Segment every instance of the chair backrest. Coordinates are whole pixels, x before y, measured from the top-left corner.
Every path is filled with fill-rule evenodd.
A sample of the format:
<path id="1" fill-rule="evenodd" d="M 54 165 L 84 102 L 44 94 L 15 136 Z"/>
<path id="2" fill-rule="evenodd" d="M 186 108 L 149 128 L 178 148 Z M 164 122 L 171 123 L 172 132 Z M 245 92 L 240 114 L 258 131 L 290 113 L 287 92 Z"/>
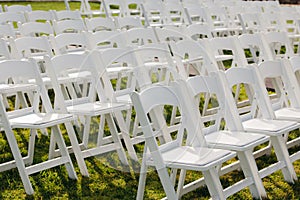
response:
<path id="1" fill-rule="evenodd" d="M 265 32 L 281 31 L 285 31 L 285 29 L 281 19 L 280 20 L 280 15 L 279 17 L 278 13 L 262 13 L 261 16 L 262 27 L 263 27 Z"/>
<path id="2" fill-rule="evenodd" d="M 238 108 L 242 121 L 245 121 L 254 118 L 261 117 L 265 119 L 275 119 L 275 115 L 270 102 L 267 91 L 265 89 L 264 84 L 258 72 L 256 64 L 252 64 L 256 67 L 239 67 L 231 68 L 224 72 L 223 72 L 226 78 L 226 82 L 223 83 L 225 87 L 229 87 L 231 91 L 234 91 L 234 87 L 238 87 L 245 92 L 243 97 L 239 101 L 235 94 L 241 95 L 241 93 L 235 93 L 237 92 L 228 93 L 233 95 L 236 100 L 236 104 L 241 106 Z M 243 106 L 242 101 L 246 101 L 248 99 L 246 108 Z M 250 108 L 249 110 L 248 103 L 250 103 Z M 222 74 L 222 72 L 219 73 Z"/>
<path id="3" fill-rule="evenodd" d="M 0 24 L 12 24 L 12 27 L 14 27 L 14 30 L 16 34 L 19 34 L 18 26 L 16 26 L 18 22 L 19 23 L 25 23 L 26 21 L 26 19 L 24 13 L 10 12 L 2 12 L 4 13 L 0 13 Z"/>
<path id="4" fill-rule="evenodd" d="M 283 107 L 294 107 L 299 108 L 300 104 L 300 89 L 295 76 L 293 70 L 291 63 L 286 59 L 281 59 L 283 60 L 267 61 L 263 62 L 258 66 L 258 70 L 261 77 L 264 81 L 268 80 L 268 84 L 265 85 L 267 90 L 270 85 L 271 81 L 274 96 L 275 94 L 277 98 L 272 100 L 273 109 L 275 110 L 279 109 Z"/>
<path id="5" fill-rule="evenodd" d="M 172 41 L 176 42 L 180 40 L 187 40 L 189 39 L 186 35 L 182 33 L 182 31 L 180 27 L 175 27 L 178 29 L 165 27 L 162 28 L 156 27 L 155 30 L 156 33 L 159 41 L 162 42 L 168 42 Z"/>
<path id="6" fill-rule="evenodd" d="M 125 38 L 124 34 L 117 31 L 97 31 L 99 32 L 90 33 L 86 33 L 87 38 L 89 42 L 90 48 L 91 49 L 97 49 L 114 48 L 118 48 L 123 47 L 126 45 Z"/>
<path id="7" fill-rule="evenodd" d="M 227 17 L 226 13 L 223 7 L 214 5 L 212 6 L 207 6 L 205 9 L 205 11 L 207 15 L 207 17 L 211 19 L 211 25 L 212 29 L 219 28 L 228 28 L 229 26 L 229 21 Z"/>
<path id="8" fill-rule="evenodd" d="M 54 19 L 58 21 L 63 20 L 70 19 L 68 20 L 73 19 L 82 19 L 80 12 L 77 10 L 72 11 L 70 10 L 61 10 L 59 11 L 53 10 Z"/>
<path id="9" fill-rule="evenodd" d="M 161 1 L 147 1 L 141 5 L 143 7 L 146 26 L 163 26 L 164 23 L 165 25 L 165 20 L 164 16 L 163 5 Z"/>
<path id="10" fill-rule="evenodd" d="M 56 110 L 60 110 L 60 112 L 67 112 L 67 107 L 72 105 L 76 105 L 80 103 L 92 102 L 94 98 L 94 94 L 91 90 L 94 91 L 95 86 L 91 79 L 91 71 L 93 69 L 90 63 L 83 65 L 86 59 L 87 54 L 64 54 L 62 55 L 58 55 L 51 58 L 48 56 L 44 56 L 45 63 L 45 67 L 47 76 L 51 79 L 52 86 L 55 92 L 54 107 Z M 71 84 L 77 84 L 78 79 L 77 79 L 75 74 L 73 78 L 68 77 L 70 73 L 77 73 L 79 74 L 81 70 L 85 70 L 86 74 L 90 74 L 86 78 L 87 83 L 91 83 L 91 87 L 90 93 L 86 94 L 81 93 L 80 95 L 71 93 L 73 88 Z M 69 92 L 67 92 L 63 89 L 66 87 L 68 88 Z M 59 82 L 59 80 L 63 80 L 63 82 Z M 93 72 L 95 75 L 95 71 L 92 71 Z"/>
<path id="11" fill-rule="evenodd" d="M 7 41 L 5 41 L 5 40 L 1 38 L 0 41 L 0 61 L 4 60 L 8 60 L 12 58 L 11 53 L 10 53 Z"/>
<path id="12" fill-rule="evenodd" d="M 165 24 L 168 25 L 177 26 L 181 26 L 189 23 L 185 13 L 183 5 L 178 3 L 164 2 L 163 5 L 164 13 L 165 19 L 166 17 Z"/>
<path id="13" fill-rule="evenodd" d="M 112 18 L 108 17 L 104 18 L 105 17 L 94 17 L 92 18 L 85 18 L 85 23 L 88 31 L 93 32 L 101 31 L 103 30 L 108 31 L 112 31 L 116 29 L 116 26 Z"/>
<path id="14" fill-rule="evenodd" d="M 209 72 L 212 71 L 216 71 L 218 68 L 214 58 L 212 57 L 211 56 L 201 44 L 195 41 L 189 40 L 181 40 L 183 41 L 179 41 L 176 43 L 171 43 L 171 50 L 173 54 L 174 58 L 179 57 L 184 64 L 186 69 L 186 73 L 189 74 L 189 73 L 196 74 L 205 75 Z"/>
<path id="15" fill-rule="evenodd" d="M 269 32 L 264 34 L 265 38 L 265 39 L 267 43 L 271 49 L 273 55 L 273 59 L 282 58 L 289 58 L 294 56 L 295 55 L 294 50 L 291 43 L 290 39 L 288 37 L 286 32 Z"/>
<path id="16" fill-rule="evenodd" d="M 212 50 L 212 52 L 215 57 L 219 55 L 232 55 L 232 57 L 228 60 L 232 60 L 230 64 L 224 63 L 224 60 L 221 60 L 220 65 L 220 67 L 224 69 L 229 67 L 244 66 L 248 63 L 247 62 L 245 55 L 237 37 L 232 36 L 230 37 L 223 37 L 213 38 L 209 40 L 209 44 Z"/>
<path id="17" fill-rule="evenodd" d="M 238 17 L 240 21 L 243 31 L 243 33 L 249 33 L 262 32 L 264 29 L 260 17 L 261 19 L 261 13 L 257 13 L 253 12 L 249 13 L 245 12 L 247 13 L 242 13 L 238 14 Z"/>
<path id="18" fill-rule="evenodd" d="M 101 58 L 111 80 L 116 80 L 116 83 L 114 87 L 114 94 L 116 98 L 126 95 L 128 95 L 135 91 L 136 87 L 136 78 L 134 74 L 134 69 L 137 65 L 137 61 L 134 53 L 133 52 L 133 48 L 129 47 L 125 48 L 111 48 L 105 49 L 101 51 Z M 122 98 L 126 101 L 130 99 L 126 99 Z"/>
<path id="19" fill-rule="evenodd" d="M 171 56 L 168 45 L 164 43 L 158 44 L 149 44 L 134 48 L 134 53 L 136 57 L 138 66 L 135 69 L 135 77 L 136 75 L 138 89 L 141 90 L 150 86 L 154 84 L 161 84 L 168 85 L 172 79 L 173 80 L 180 79 L 181 74 L 185 74 L 183 69 L 179 66 L 175 66 L 173 58 Z"/>
<path id="20" fill-rule="evenodd" d="M 243 128 L 239 114 L 232 95 L 227 95 L 231 93 L 228 87 L 224 87 L 217 71 L 207 76 L 199 76 L 189 77 L 186 81 L 187 84 L 192 97 L 194 98 L 195 107 L 199 107 L 199 111 L 201 112 L 202 121 L 206 123 L 205 134 L 212 132 L 226 129 L 232 131 L 242 131 Z M 206 108 L 209 103 L 210 107 Z"/>
<path id="21" fill-rule="evenodd" d="M 146 147 L 149 148 L 149 151 L 157 163 L 164 163 L 160 153 L 159 143 L 157 143 L 157 136 L 156 131 L 165 132 L 165 134 L 171 134 L 171 129 L 168 128 L 168 124 L 163 112 L 166 106 L 179 108 L 178 111 L 182 116 L 181 120 L 179 124 L 179 130 L 176 135 L 174 139 L 170 142 L 174 143 L 174 146 L 179 146 L 183 145 L 184 132 L 186 129 L 187 133 L 186 145 L 197 146 L 206 146 L 206 142 L 202 133 L 202 127 L 201 120 L 199 115 L 192 115 L 198 112 L 188 112 L 190 108 L 186 107 L 184 102 L 184 97 L 180 94 L 181 88 L 180 90 L 175 87 L 165 86 L 154 86 L 144 90 L 138 94 L 139 93 L 135 92 L 131 96 L 132 101 L 134 105 L 134 109 L 136 110 L 137 116 L 142 127 L 146 143 Z M 186 118 L 189 114 L 191 118 Z M 152 98 L 155 94 L 156 98 Z M 164 146 L 168 144 L 168 142 L 164 144 Z"/>
<path id="22" fill-rule="evenodd" d="M 32 11 L 32 8 L 30 4 L 26 5 L 4 5 L 4 11 L 7 12 L 28 12 Z"/>
<path id="23" fill-rule="evenodd" d="M 287 6 L 281 6 L 280 9 L 280 18 L 283 26 L 286 32 L 290 35 L 298 34 L 299 32 L 299 28 L 297 20 L 299 19 L 300 13 L 298 13 L 295 7 Z"/>
<path id="24" fill-rule="evenodd" d="M 300 84 L 300 58 L 299 56 L 295 56 L 289 59 L 290 61 L 291 66 L 294 73 L 296 77 L 296 79 L 298 83 L 299 86 Z"/>
<path id="25" fill-rule="evenodd" d="M 203 6 L 193 6 L 189 7 L 186 7 L 185 9 L 186 15 L 190 24 L 198 23 L 201 24 L 207 24 L 210 28 L 211 26 L 211 19 L 209 18 L 208 17 Z"/>
<path id="26" fill-rule="evenodd" d="M 39 10 L 32 10 L 34 11 L 25 12 L 25 14 L 27 21 L 31 22 L 33 21 L 37 21 L 41 22 L 46 21 L 52 22 L 55 18 L 54 19 L 53 11 Z"/>
<path id="27" fill-rule="evenodd" d="M 7 39 L 8 37 L 15 38 L 16 36 L 16 34 L 12 26 L 12 24 L 0 24 L 0 38 Z"/>
<path id="28" fill-rule="evenodd" d="M 143 17 L 144 13 L 143 12 L 142 3 L 145 1 L 141 0 L 125 0 L 124 2 L 125 16 L 134 16 Z"/>
<path id="29" fill-rule="evenodd" d="M 186 27 L 183 28 L 184 32 L 184 34 L 194 40 L 200 40 L 206 38 L 213 38 L 212 33 L 209 26 L 206 24 L 200 24 L 194 23 L 196 24 L 191 24 Z"/>
<path id="30" fill-rule="evenodd" d="M 124 1 L 118 0 L 104 0 L 106 1 L 102 1 L 103 6 L 106 6 L 102 9 L 104 9 L 106 13 L 106 16 L 112 17 L 117 16 L 122 17 L 120 16 L 124 16 L 125 9 L 124 6 Z"/>
<path id="31" fill-rule="evenodd" d="M 54 32 L 52 27 L 49 21 L 44 22 L 46 23 L 33 21 L 32 22 L 28 22 L 21 24 L 17 25 L 19 26 L 21 36 L 27 36 L 38 37 L 42 35 L 54 35 Z"/>
<path id="32" fill-rule="evenodd" d="M 58 21 L 54 20 L 53 23 L 53 28 L 56 35 L 62 33 L 76 33 L 86 31 L 87 29 L 85 25 L 83 20 L 81 19 L 67 19 L 65 20 Z"/>
<path id="33" fill-rule="evenodd" d="M 12 47 L 12 54 L 16 59 L 27 58 L 37 58 L 41 59 L 41 56 L 46 55 L 53 56 L 51 45 L 50 45 L 46 36 L 39 37 L 23 36 L 25 37 L 16 38 L 15 40 L 11 39 L 10 43 Z"/>
<path id="34" fill-rule="evenodd" d="M 46 71 L 49 76 L 54 82 L 54 89 L 60 96 L 59 106 L 64 107 L 79 104 L 81 103 L 94 102 L 97 96 L 100 102 L 109 102 L 114 100 L 113 91 L 111 83 L 109 79 L 104 65 L 103 65 L 99 51 L 92 51 L 91 53 L 78 55 L 79 54 L 68 54 L 55 56 L 52 58 L 45 58 L 46 66 Z M 81 72 L 86 74 L 85 81 L 90 83 L 89 90 L 86 95 L 74 96 L 68 95 L 67 97 L 63 95 L 58 83 L 59 78 L 67 77 L 72 73 L 76 73 L 80 77 Z M 65 79 L 70 83 L 76 83 L 78 80 L 74 74 L 72 79 Z M 64 99 L 64 102 L 61 100 Z"/>
<path id="35" fill-rule="evenodd" d="M 54 36 L 50 36 L 50 41 L 52 46 L 54 50 L 55 55 L 63 54 L 68 53 L 82 53 L 89 49 L 90 49 L 88 39 L 85 33 L 61 33 L 61 34 Z"/>
<path id="36" fill-rule="evenodd" d="M 154 31 L 151 27 L 147 27 L 149 28 L 133 28 L 125 32 L 124 31 L 125 38 L 126 36 L 127 45 L 132 46 L 139 46 L 147 44 L 156 43 L 158 43 L 157 38 Z"/>
<path id="37" fill-rule="evenodd" d="M 256 33 L 252 34 L 243 34 L 238 37 L 241 45 L 245 52 L 245 54 L 247 49 L 249 51 L 251 55 L 248 54 L 247 57 L 248 63 L 251 64 L 248 62 L 253 62 L 258 64 L 264 61 L 271 60 L 273 60 L 273 55 L 271 51 L 271 50 L 266 42 L 262 33 Z"/>
<path id="38" fill-rule="evenodd" d="M 47 93 L 39 71 L 37 63 L 31 59 L 29 61 L 21 60 L 12 60 L 2 61 L 0 64 L 1 73 L 0 78 L 0 83 L 8 83 L 8 80 L 12 80 L 13 84 L 16 84 L 15 90 L 13 90 L 9 87 L 7 88 L 7 92 L 12 92 L 14 95 L 17 91 L 27 93 L 34 92 L 30 103 L 30 107 L 27 106 L 19 107 L 15 110 L 8 112 L 8 116 L 12 118 L 17 116 L 21 116 L 28 113 L 40 112 L 39 103 L 41 99 L 45 111 L 50 113 L 54 111 L 53 110 Z M 35 84 L 28 83 L 29 80 L 35 80 Z"/>
<path id="39" fill-rule="evenodd" d="M 126 17 L 122 17 L 116 18 L 116 22 L 118 29 L 123 30 L 127 30 L 133 28 L 141 28 L 145 26 L 143 25 L 141 20 L 140 17 L 130 16 L 124 16 Z"/>

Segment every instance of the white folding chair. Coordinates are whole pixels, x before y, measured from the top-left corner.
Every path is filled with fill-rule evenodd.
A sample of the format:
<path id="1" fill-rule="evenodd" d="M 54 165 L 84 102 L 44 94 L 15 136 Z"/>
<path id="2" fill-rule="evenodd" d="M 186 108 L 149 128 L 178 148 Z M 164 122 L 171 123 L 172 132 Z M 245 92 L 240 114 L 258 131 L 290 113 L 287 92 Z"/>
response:
<path id="1" fill-rule="evenodd" d="M 26 5 L 4 5 L 3 8 L 4 6 L 4 11 L 7 12 L 24 12 L 28 11 L 26 12 L 32 11 L 32 8 L 30 4 Z"/>
<path id="2" fill-rule="evenodd" d="M 119 102 L 125 103 L 131 106 L 126 112 L 126 118 L 125 116 L 126 125 L 129 131 L 137 127 L 132 128 L 131 126 L 132 118 L 131 120 L 132 114 L 132 103 L 130 97 L 131 93 L 136 90 L 136 78 L 134 72 L 137 65 L 137 61 L 132 47 L 128 47 L 126 48 L 111 48 L 105 49 L 101 51 L 101 56 L 103 63 L 106 68 L 108 75 L 112 82 L 115 81 L 115 83 L 113 87 L 114 91 L 114 98 Z M 139 137 L 134 133 L 130 135 L 132 143 L 136 144 L 144 141 L 143 137 Z"/>
<path id="3" fill-rule="evenodd" d="M 27 36 L 38 37 L 42 35 L 47 35 L 45 36 L 54 35 L 54 31 L 49 21 L 43 22 L 37 22 L 33 21 L 31 22 L 27 22 L 22 24 L 18 24 L 20 31 L 20 35 L 23 36 Z"/>
<path id="4" fill-rule="evenodd" d="M 117 151 L 119 157 L 122 163 L 128 165 L 125 152 L 123 148 L 119 137 L 123 138 L 128 152 L 132 159 L 137 160 L 137 156 L 129 138 L 129 134 L 121 113 L 122 110 L 126 110 L 131 107 L 123 103 L 116 102 L 113 96 L 112 86 L 106 73 L 105 66 L 101 64 L 102 62 L 98 51 L 94 51 L 82 60 L 82 55 L 68 54 L 56 56 L 46 62 L 48 75 L 54 83 L 53 86 L 56 96 L 57 95 L 55 106 L 63 112 L 67 112 L 81 117 L 83 128 L 82 141 L 81 145 L 84 158 L 113 151 Z M 59 86 L 64 79 L 67 83 L 73 83 L 77 84 L 77 81 L 84 79 L 89 85 L 87 93 L 83 93 L 77 97 L 69 96 L 66 100 Z M 97 141 L 95 141 L 94 146 L 90 146 L 91 119 L 96 116 L 100 116 L 100 122 L 98 125 Z M 104 133 L 105 120 L 107 122 L 110 132 L 110 137 L 106 137 Z M 117 126 L 120 128 L 121 133 L 120 137 Z M 95 100 L 97 97 L 99 100 Z"/>
<path id="5" fill-rule="evenodd" d="M 240 161 L 240 165 L 244 173 L 245 177 L 244 181 L 251 177 L 253 182 L 248 183 L 252 196 L 256 198 L 266 197 L 267 195 L 260 177 L 258 171 L 253 154 L 253 148 L 268 141 L 269 137 L 259 134 L 245 132 L 242 126 L 236 106 L 232 97 L 225 93 L 232 92 L 223 87 L 221 82 L 216 73 L 209 76 L 196 76 L 188 78 L 186 82 L 187 82 L 191 97 L 194 99 L 194 109 L 197 110 L 206 109 L 201 104 L 201 98 L 210 95 L 211 106 L 206 114 L 202 115 L 202 121 L 207 124 L 204 129 L 205 136 L 208 146 L 228 150 L 235 151 Z M 234 189 L 239 184 L 243 185 L 242 181 L 231 187 L 234 192 L 239 191 Z M 246 187 L 247 184 L 243 186 Z"/>
<path id="6" fill-rule="evenodd" d="M 146 182 L 147 169 L 151 166 L 155 167 L 165 192 L 168 199 L 180 199 L 180 191 L 176 193 L 175 189 L 176 169 L 202 171 L 207 186 L 211 196 L 216 199 L 225 199 L 225 195 L 222 187 L 216 167 L 226 161 L 232 158 L 235 154 L 229 151 L 212 149 L 207 147 L 202 131 L 200 117 L 194 115 L 195 112 L 188 113 L 188 107 L 184 101 L 185 97 L 181 96 L 173 87 L 161 86 L 151 87 L 143 91 L 139 94 L 134 92 L 131 96 L 139 121 L 142 127 L 145 140 L 145 146 L 139 180 L 139 185 L 136 199 L 143 199 L 143 195 Z M 171 134 L 172 130 L 168 129 L 168 124 L 163 114 L 164 106 L 180 107 L 182 119 L 179 125 L 179 130 L 172 141 L 162 144 L 157 141 L 157 134 L 164 130 Z M 186 143 L 183 141 L 185 129 L 187 133 Z M 167 168 L 171 168 L 170 174 Z M 177 184 L 182 185 L 182 181 Z"/>
<path id="7" fill-rule="evenodd" d="M 87 29 L 84 23 L 83 19 L 68 19 L 59 21 L 54 20 L 53 23 L 53 28 L 56 35 L 60 34 L 61 33 L 76 33 L 80 32 L 87 31 Z"/>
<path id="8" fill-rule="evenodd" d="M 75 179 L 77 178 L 73 165 L 65 144 L 61 131 L 60 125 L 64 124 L 74 150 L 75 155 L 79 165 L 81 173 L 86 176 L 88 175 L 87 169 L 81 154 L 74 130 L 70 122 L 75 119 L 72 115 L 66 114 L 59 114 L 54 112 L 41 78 L 39 75 L 38 67 L 33 60 L 29 61 L 12 60 L 8 61 L 4 61 L 0 63 L 1 72 L 1 83 L 5 82 L 9 79 L 13 80 L 13 84 L 2 84 L 1 89 L 1 99 L 3 95 L 15 93 L 17 95 L 21 93 L 32 94 L 30 107 L 21 107 L 15 110 L 6 111 L 1 104 L 1 124 L 3 127 L 9 141 L 11 149 L 14 155 L 15 160 L 1 164 L 1 171 L 10 169 L 17 166 L 27 194 L 33 194 L 33 189 L 28 176 L 35 173 L 60 165 L 65 165 L 67 169 L 70 178 Z M 33 161 L 35 146 L 35 140 L 39 129 L 45 129 L 46 127 L 52 130 L 47 132 L 46 137 L 51 131 L 50 142 L 55 140 L 60 153 L 56 158 L 49 154 L 47 161 L 36 163 Z M 24 128 L 30 130 L 30 136 L 28 144 L 28 156 L 22 157 L 19 151 L 14 134 L 11 129 L 15 129 L 17 128 Z M 40 112 L 39 105 L 41 100 L 45 108 L 46 112 Z M 25 80 L 34 79 L 36 84 L 30 84 Z"/>
<path id="9" fill-rule="evenodd" d="M 103 31 L 101 30 L 110 31 L 114 31 L 116 28 L 116 26 L 113 19 L 109 17 L 94 17 L 92 18 L 85 18 L 85 23 L 88 31 L 92 32 Z"/>
<path id="10" fill-rule="evenodd" d="M 55 36 L 50 36 L 50 38 L 49 39 L 54 51 L 55 56 L 56 55 L 62 54 L 73 53 L 81 54 L 83 53 L 90 48 L 88 39 L 86 35 L 86 33 L 82 32 L 79 33 L 62 33 Z"/>
<path id="11" fill-rule="evenodd" d="M 273 92 L 277 97 L 277 99 L 271 98 L 272 106 L 276 119 L 295 121 L 300 122 L 300 88 L 293 70 L 293 63 L 286 59 L 271 61 L 266 61 L 258 65 L 258 69 L 260 77 L 264 80 L 269 79 L 273 81 L 272 83 L 277 85 L 275 86 Z M 299 137 L 291 140 L 287 143 L 288 148 L 292 147 L 300 141 Z M 292 161 L 299 160 L 299 152 L 290 156 Z M 266 85 L 267 90 L 268 85 Z"/>
<path id="12" fill-rule="evenodd" d="M 277 157 L 278 162 L 276 167 L 268 166 L 260 176 L 262 178 L 280 169 L 281 169 L 285 180 L 292 183 L 297 179 L 293 166 L 288 153 L 285 139 L 282 135 L 287 134 L 291 131 L 299 128 L 299 124 L 292 121 L 276 120 L 276 118 L 266 90 L 260 77 L 256 67 L 234 67 L 236 68 L 231 68 L 224 72 L 220 72 L 220 75 L 224 74 L 224 78 L 223 85 L 230 88 L 232 90 L 233 86 L 243 84 L 246 86 L 245 91 L 250 103 L 250 112 L 247 107 L 243 113 L 243 107 L 238 107 L 243 126 L 246 131 L 268 135 Z M 284 162 L 286 164 L 280 167 L 280 162 Z M 244 98 L 239 100 L 239 101 L 243 101 L 246 99 Z M 230 93 L 227 95 L 234 95 L 234 93 Z"/>

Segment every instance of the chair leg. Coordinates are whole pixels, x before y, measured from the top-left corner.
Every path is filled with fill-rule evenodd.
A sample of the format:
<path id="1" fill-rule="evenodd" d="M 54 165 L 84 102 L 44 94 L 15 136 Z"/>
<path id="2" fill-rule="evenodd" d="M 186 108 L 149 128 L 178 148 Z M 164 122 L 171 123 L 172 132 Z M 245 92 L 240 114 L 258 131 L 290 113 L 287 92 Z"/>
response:
<path id="1" fill-rule="evenodd" d="M 82 143 L 85 148 L 88 148 L 89 137 L 90 131 L 91 122 L 91 118 L 90 116 L 86 116 L 85 119 L 84 128 L 83 130 Z"/>
<path id="2" fill-rule="evenodd" d="M 129 165 L 128 160 L 127 160 L 125 152 L 119 137 L 118 134 L 118 132 L 113 119 L 111 114 L 105 114 L 105 117 L 106 119 L 111 132 L 111 134 L 113 141 L 116 145 L 118 145 L 117 149 L 116 149 L 118 153 L 120 159 L 123 164 L 128 165 Z"/>
<path id="3" fill-rule="evenodd" d="M 294 168 L 290 159 L 286 144 L 285 139 L 284 137 L 279 137 L 271 136 L 270 139 L 275 151 L 277 158 L 277 160 L 285 163 L 285 167 L 282 170 L 282 171 L 284 178 L 287 182 L 294 183 L 294 180 L 297 180 L 297 176 L 295 172 Z"/>
<path id="4" fill-rule="evenodd" d="M 136 200 L 139 200 L 143 199 L 144 195 L 145 185 L 146 184 L 147 170 L 148 169 L 146 164 L 145 161 L 146 157 L 145 160 L 143 157 L 143 160 L 141 164 L 141 168 L 140 171 L 138 187 Z"/>
<path id="5" fill-rule="evenodd" d="M 59 128 L 58 125 L 56 125 L 52 127 L 55 140 L 56 141 L 62 157 L 66 157 L 68 161 L 68 162 L 65 163 L 66 168 L 68 172 L 69 177 L 72 179 L 77 179 L 77 176 L 73 165 L 70 157 L 65 143 Z"/>
<path id="6" fill-rule="evenodd" d="M 259 199 L 262 197 L 267 197 L 266 191 L 265 190 L 260 176 L 259 175 L 257 166 L 251 150 L 248 150 L 244 152 L 237 152 L 238 158 L 239 158 L 242 169 L 246 178 L 252 178 L 253 182 L 253 184 L 249 186 L 251 193 L 253 197 Z"/>
<path id="7" fill-rule="evenodd" d="M 37 133 L 37 130 L 35 129 L 30 129 L 30 135 L 28 147 L 28 162 L 25 163 L 30 164 L 34 163 L 33 162 L 34 152 L 35 141 Z M 50 144 L 51 146 L 51 143 Z"/>
<path id="8" fill-rule="evenodd" d="M 158 173 L 159 177 L 165 192 L 168 199 L 172 199 L 173 200 L 178 199 L 178 197 L 175 191 L 174 186 L 172 183 L 172 180 L 171 180 L 167 170 L 165 167 L 163 167 L 159 169 L 156 169 Z"/>
<path id="9" fill-rule="evenodd" d="M 186 175 L 186 170 L 182 169 L 181 169 L 178 183 L 177 190 L 177 194 L 180 200 L 182 194 L 183 186 L 184 188 L 184 183 Z"/>
<path id="10" fill-rule="evenodd" d="M 207 186 L 209 191 L 212 198 L 212 199 L 216 199 L 221 200 L 225 199 L 224 193 L 223 190 L 218 174 L 217 170 L 215 168 L 211 168 L 211 169 L 202 172 L 205 180 L 205 182 Z"/>
<path id="11" fill-rule="evenodd" d="M 25 165 L 21 154 L 15 137 L 13 132 L 11 131 L 5 130 L 7 139 L 11 149 L 14 159 L 15 159 L 17 168 L 21 178 L 23 184 L 26 192 L 27 194 L 32 195 L 34 192 L 28 175 L 26 171 Z"/>
<path id="12" fill-rule="evenodd" d="M 121 131 L 123 139 L 129 155 L 133 160 L 138 161 L 138 158 L 136 154 L 135 150 L 131 141 L 131 140 L 128 129 L 126 128 L 126 124 L 123 117 L 121 112 L 115 112 L 115 118 L 116 116 L 117 123 Z"/>
<path id="13" fill-rule="evenodd" d="M 67 123 L 65 123 L 65 124 L 67 131 L 72 147 L 72 148 L 74 152 L 75 158 L 76 156 L 77 163 L 80 169 L 81 174 L 88 177 L 89 175 L 88 170 L 83 157 L 76 135 L 71 123 L 69 122 Z"/>

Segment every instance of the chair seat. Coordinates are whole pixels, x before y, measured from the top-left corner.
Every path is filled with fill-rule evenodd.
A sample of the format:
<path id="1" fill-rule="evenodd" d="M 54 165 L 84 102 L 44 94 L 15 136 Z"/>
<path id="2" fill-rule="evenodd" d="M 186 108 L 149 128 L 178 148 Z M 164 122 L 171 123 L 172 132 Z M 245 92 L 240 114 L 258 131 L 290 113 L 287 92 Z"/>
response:
<path id="1" fill-rule="evenodd" d="M 199 148 L 195 147 L 185 146 L 181 146 L 172 149 L 168 151 L 162 152 L 162 156 L 164 160 L 165 164 L 172 168 L 182 168 L 183 165 L 191 170 L 207 170 L 214 166 L 218 165 L 226 161 L 231 158 L 235 157 L 235 153 L 227 150 L 199 147 Z M 151 165 L 152 159 L 150 156 L 147 160 L 148 160 Z"/>
<path id="2" fill-rule="evenodd" d="M 130 105 L 129 105 L 122 103 L 110 103 L 112 102 L 106 103 L 98 102 L 94 102 L 92 103 L 84 103 L 76 105 L 68 106 L 67 109 L 68 112 L 73 114 L 82 115 L 95 116 L 103 114 L 111 113 L 115 111 L 125 110 L 130 108 Z"/>
<path id="3" fill-rule="evenodd" d="M 288 132 L 297 128 L 298 127 L 300 127 L 300 124 L 296 123 L 296 122 L 280 120 L 273 120 L 254 118 L 256 119 L 251 119 L 244 122 L 243 123 L 244 128 L 246 131 L 253 132 L 261 133 L 266 134 L 272 136 L 277 136 L 278 134 L 282 134 Z"/>
<path id="4" fill-rule="evenodd" d="M 282 120 L 283 120 L 300 121 L 300 109 L 290 108 L 281 108 L 283 109 L 276 110 L 275 113 L 276 118 Z"/>
<path id="5" fill-rule="evenodd" d="M 74 119 L 73 115 L 69 114 L 46 113 L 45 113 L 31 113 L 29 114 L 17 117 L 11 118 L 9 120 L 13 128 L 33 128 L 40 129 L 50 127 L 59 124 L 67 122 L 74 120 Z"/>
<path id="6" fill-rule="evenodd" d="M 26 91 L 37 90 L 38 88 L 39 87 L 35 84 L 25 84 L 21 83 L 23 84 L 0 84 L 0 93 L 4 94 L 7 93 L 12 93 L 20 91 Z"/>
<path id="7" fill-rule="evenodd" d="M 269 137 L 266 136 L 261 134 L 251 133 L 241 132 L 221 131 L 217 131 L 219 132 L 214 132 L 206 135 L 205 137 L 207 142 L 210 147 L 219 148 L 230 150 L 239 151 L 244 151 L 248 149 L 251 149 L 258 145 L 263 143 L 269 140 Z"/>

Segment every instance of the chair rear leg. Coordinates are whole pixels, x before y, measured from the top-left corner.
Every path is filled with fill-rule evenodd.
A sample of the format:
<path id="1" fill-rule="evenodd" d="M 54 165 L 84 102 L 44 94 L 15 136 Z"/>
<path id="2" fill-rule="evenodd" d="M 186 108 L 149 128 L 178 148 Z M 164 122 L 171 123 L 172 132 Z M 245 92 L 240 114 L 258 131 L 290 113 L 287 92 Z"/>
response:
<path id="1" fill-rule="evenodd" d="M 280 137 L 271 136 L 270 139 L 275 151 L 277 158 L 277 160 L 285 163 L 285 167 L 282 170 L 282 171 L 284 178 L 287 182 L 294 183 L 294 180 L 297 180 L 297 176 L 295 172 L 294 168 L 290 159 L 286 144 L 285 139 L 284 137 L 278 136 Z"/>
<path id="2" fill-rule="evenodd" d="M 267 197 L 267 195 L 260 176 L 259 175 L 257 166 L 251 150 L 248 150 L 244 152 L 237 152 L 238 158 L 239 158 L 242 169 L 246 178 L 252 178 L 253 182 L 253 184 L 249 186 L 249 188 L 253 197 L 259 199 L 262 197 Z"/>
<path id="3" fill-rule="evenodd" d="M 221 200 L 226 199 L 224 195 L 223 189 L 219 178 L 217 170 L 215 168 L 211 168 L 211 169 L 202 172 L 205 180 L 205 182 L 207 186 L 209 191 L 212 198 L 212 199 L 216 199 Z"/>

